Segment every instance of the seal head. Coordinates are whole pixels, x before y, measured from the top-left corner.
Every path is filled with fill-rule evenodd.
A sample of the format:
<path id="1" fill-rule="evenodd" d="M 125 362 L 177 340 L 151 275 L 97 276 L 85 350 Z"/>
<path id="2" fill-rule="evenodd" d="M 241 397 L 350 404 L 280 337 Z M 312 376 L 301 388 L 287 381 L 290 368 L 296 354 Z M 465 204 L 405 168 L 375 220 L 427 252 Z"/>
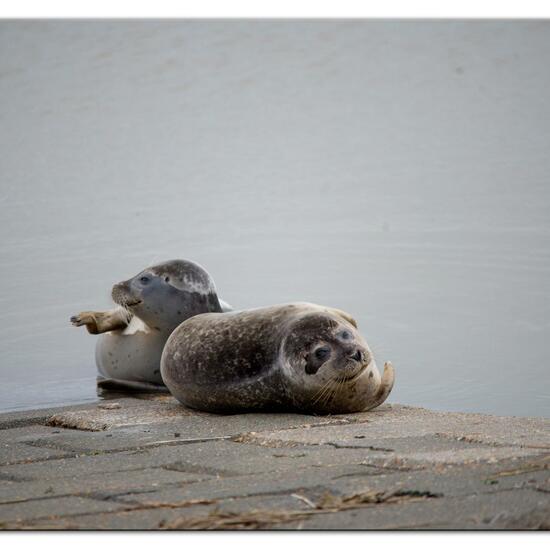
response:
<path id="1" fill-rule="evenodd" d="M 112 290 L 112 297 L 115 303 L 130 311 L 132 315 L 142 320 L 146 325 L 154 330 L 165 332 L 170 332 L 179 324 L 190 317 L 199 313 L 222 311 L 213 281 L 205 270 L 196 263 L 185 260 L 173 260 L 150 267 L 139 273 L 131 279 L 115 284 Z"/>
<path id="2" fill-rule="evenodd" d="M 316 311 L 307 313 L 291 324 L 282 345 L 282 367 L 285 372 L 289 385 L 293 387 L 292 395 L 294 404 L 301 409 L 309 409 L 316 412 L 343 412 L 349 409 L 364 410 L 367 406 L 371 392 L 369 387 L 362 387 L 364 382 L 374 378 L 375 367 L 372 354 L 366 342 L 356 328 L 354 319 L 344 318 L 334 311 Z"/>

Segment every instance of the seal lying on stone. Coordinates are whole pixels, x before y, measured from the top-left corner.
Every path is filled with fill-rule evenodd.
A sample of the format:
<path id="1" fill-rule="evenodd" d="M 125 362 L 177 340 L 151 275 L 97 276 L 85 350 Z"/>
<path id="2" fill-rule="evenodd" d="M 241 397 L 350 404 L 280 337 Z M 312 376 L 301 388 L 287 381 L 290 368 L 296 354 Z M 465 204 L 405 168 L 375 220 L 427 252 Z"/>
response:
<path id="1" fill-rule="evenodd" d="M 115 284 L 112 290 L 112 297 L 118 308 L 104 312 L 86 311 L 70 318 L 74 326 L 85 326 L 91 334 L 101 334 L 96 345 L 96 362 L 100 375 L 105 378 L 97 383 L 101 387 L 122 387 L 138 389 L 153 389 L 164 388 L 160 372 L 160 359 L 165 342 L 175 328 L 185 320 L 200 313 L 219 312 L 232 308 L 218 299 L 214 282 L 208 273 L 196 263 L 185 260 L 173 260 L 147 268 L 131 279 Z"/>
<path id="2" fill-rule="evenodd" d="M 394 377 L 393 367 L 387 362 L 381 378 L 368 345 L 358 332 L 355 320 L 343 311 L 307 303 L 292 303 L 263 308 L 219 314 L 214 313 L 195 316 L 182 323 L 170 336 L 163 351 L 161 362 L 161 372 L 164 382 L 170 391 L 180 402 L 189 407 L 209 412 L 228 413 L 263 410 L 282 410 L 326 414 L 348 413 L 369 410 L 383 403 L 393 387 Z"/>

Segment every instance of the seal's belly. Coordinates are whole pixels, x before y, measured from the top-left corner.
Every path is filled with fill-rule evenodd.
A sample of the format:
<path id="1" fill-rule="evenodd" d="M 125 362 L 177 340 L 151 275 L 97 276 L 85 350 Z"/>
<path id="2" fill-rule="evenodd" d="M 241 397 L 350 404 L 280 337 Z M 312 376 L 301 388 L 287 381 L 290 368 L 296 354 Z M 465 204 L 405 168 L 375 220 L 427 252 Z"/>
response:
<path id="1" fill-rule="evenodd" d="M 160 359 L 166 339 L 163 335 L 139 331 L 132 334 L 127 334 L 122 331 L 113 331 L 101 335 L 96 345 L 96 364 L 99 372 L 103 377 L 136 381 L 151 382 L 159 384 L 163 384 L 160 372 Z"/>

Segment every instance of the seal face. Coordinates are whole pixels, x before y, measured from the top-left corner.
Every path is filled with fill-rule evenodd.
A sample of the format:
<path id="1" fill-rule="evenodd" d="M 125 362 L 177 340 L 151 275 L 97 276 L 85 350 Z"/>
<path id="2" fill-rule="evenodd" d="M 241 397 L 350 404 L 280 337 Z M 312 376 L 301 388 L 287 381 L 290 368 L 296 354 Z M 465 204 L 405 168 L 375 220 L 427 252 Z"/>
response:
<path id="1" fill-rule="evenodd" d="M 392 366 L 388 363 L 381 378 L 368 345 L 357 330 L 355 321 L 346 312 L 309 303 L 295 303 L 223 314 L 202 314 L 189 319 L 176 328 L 166 343 L 161 360 L 161 372 L 164 382 L 173 395 L 186 406 L 212 412 L 224 413 L 257 410 L 287 410 L 321 414 L 355 412 L 374 408 L 384 401 L 392 390 L 394 375 Z"/>
<path id="2" fill-rule="evenodd" d="M 112 290 L 112 298 L 119 308 L 106 312 L 84 312 L 70 319 L 77 326 L 86 325 L 90 333 L 101 334 L 96 345 L 96 362 L 100 375 L 121 386 L 140 388 L 140 383 L 162 385 L 160 370 L 160 359 L 164 345 L 170 334 L 180 323 L 197 314 L 223 311 L 212 278 L 200 265 L 187 260 L 173 260 L 147 268 L 128 280 L 115 284 Z"/>
<path id="3" fill-rule="evenodd" d="M 147 268 L 132 278 L 114 285 L 112 292 L 112 297 L 115 303 L 130 311 L 132 315 L 140 319 L 151 329 L 164 332 L 171 331 L 182 322 L 192 316 L 201 313 L 222 311 L 213 281 L 207 272 L 197 264 L 184 260 L 174 260 Z"/>

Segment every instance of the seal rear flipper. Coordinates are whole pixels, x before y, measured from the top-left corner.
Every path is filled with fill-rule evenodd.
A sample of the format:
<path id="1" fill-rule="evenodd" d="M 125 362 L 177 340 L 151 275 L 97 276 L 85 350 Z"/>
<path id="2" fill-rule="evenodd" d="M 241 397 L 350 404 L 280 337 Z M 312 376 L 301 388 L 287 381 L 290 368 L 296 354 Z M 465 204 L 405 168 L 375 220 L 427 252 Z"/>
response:
<path id="1" fill-rule="evenodd" d="M 394 370 L 393 366 L 391 362 L 385 362 L 384 369 L 380 384 L 379 389 L 375 395 L 373 403 L 367 406 L 364 411 L 372 410 L 380 405 L 386 400 L 390 393 L 393 387 L 395 377 Z"/>
<path id="2" fill-rule="evenodd" d="M 162 384 L 157 384 L 150 382 L 146 382 L 134 381 L 110 378 L 102 378 L 98 377 L 97 382 L 97 387 L 101 389 L 120 391 L 137 392 L 158 392 L 169 393 L 168 388 Z"/>

